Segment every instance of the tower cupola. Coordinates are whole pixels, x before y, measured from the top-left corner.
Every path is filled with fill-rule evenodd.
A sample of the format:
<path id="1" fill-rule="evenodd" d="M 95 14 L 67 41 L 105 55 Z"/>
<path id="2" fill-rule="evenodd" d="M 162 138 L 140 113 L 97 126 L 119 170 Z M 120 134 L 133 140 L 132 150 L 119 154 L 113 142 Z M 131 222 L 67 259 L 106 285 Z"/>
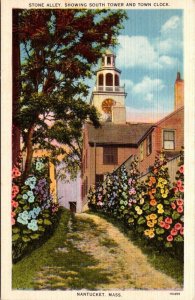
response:
<path id="1" fill-rule="evenodd" d="M 126 94 L 124 90 L 124 87 L 120 86 L 120 77 L 121 71 L 115 67 L 115 62 L 116 56 L 109 48 L 103 55 L 101 61 L 100 67 L 96 74 L 96 85 L 92 93 L 91 99 L 91 103 L 97 108 L 100 113 L 103 120 L 109 120 L 116 123 L 122 123 L 126 122 L 125 101 Z M 120 114 L 119 112 L 120 109 Z"/>

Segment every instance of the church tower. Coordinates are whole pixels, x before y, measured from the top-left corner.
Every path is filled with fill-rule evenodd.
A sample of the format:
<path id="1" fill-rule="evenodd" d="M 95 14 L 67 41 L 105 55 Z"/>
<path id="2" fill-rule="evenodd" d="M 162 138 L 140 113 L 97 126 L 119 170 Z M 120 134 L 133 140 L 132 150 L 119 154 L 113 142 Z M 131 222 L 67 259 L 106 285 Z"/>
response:
<path id="1" fill-rule="evenodd" d="M 110 121 L 117 124 L 122 124 L 126 123 L 126 115 L 125 100 L 126 94 L 123 87 L 120 86 L 120 73 L 122 72 L 115 67 L 115 60 L 116 56 L 112 52 L 111 50 L 107 50 L 103 56 L 101 62 L 100 68 L 97 72 L 96 77 L 96 85 L 93 90 L 90 103 L 95 106 L 101 115 L 101 121 Z"/>

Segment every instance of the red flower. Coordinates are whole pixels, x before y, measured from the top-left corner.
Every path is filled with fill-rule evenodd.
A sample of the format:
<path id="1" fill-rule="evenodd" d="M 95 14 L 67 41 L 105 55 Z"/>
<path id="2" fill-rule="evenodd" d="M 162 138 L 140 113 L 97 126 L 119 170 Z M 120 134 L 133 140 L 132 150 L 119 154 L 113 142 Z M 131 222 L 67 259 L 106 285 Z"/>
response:
<path id="1" fill-rule="evenodd" d="M 12 178 L 16 178 L 20 176 L 21 174 L 21 173 L 17 167 L 15 166 L 12 170 Z"/>
<path id="2" fill-rule="evenodd" d="M 178 206 L 177 211 L 177 212 L 182 213 L 183 211 L 183 206 Z"/>
<path id="3" fill-rule="evenodd" d="M 182 182 L 183 181 L 179 180 L 177 182 L 177 187 L 181 187 L 182 186 Z"/>
<path id="4" fill-rule="evenodd" d="M 174 209 L 176 209 L 176 205 L 173 201 L 171 204 L 171 207 Z"/>
<path id="5" fill-rule="evenodd" d="M 184 234 L 184 230 L 183 226 L 180 230 L 180 234 L 183 235 Z"/>
<path id="6" fill-rule="evenodd" d="M 180 165 L 179 172 L 183 174 L 184 172 L 184 165 L 182 165 L 181 167 Z"/>
<path id="7" fill-rule="evenodd" d="M 169 228 L 170 230 L 170 225 L 166 223 L 165 222 L 164 228 L 168 230 Z"/>
<path id="8" fill-rule="evenodd" d="M 175 186 L 174 191 L 176 193 L 179 191 L 177 186 L 176 188 Z"/>
<path id="9" fill-rule="evenodd" d="M 170 233 L 171 233 L 172 236 L 176 236 L 178 233 L 178 231 L 177 230 L 173 228 Z"/>
<path id="10" fill-rule="evenodd" d="M 179 186 L 179 191 L 182 192 L 184 192 L 184 187 L 182 185 L 180 188 Z"/>
<path id="11" fill-rule="evenodd" d="M 18 202 L 17 202 L 13 200 L 11 202 L 12 207 L 17 208 L 18 206 Z"/>
<path id="12" fill-rule="evenodd" d="M 164 221 L 160 221 L 160 225 L 159 223 L 160 227 L 164 228 L 162 227 L 165 227 L 165 222 Z"/>
<path id="13" fill-rule="evenodd" d="M 11 215 L 13 219 L 16 215 L 16 213 L 12 211 L 11 214 Z"/>
<path id="14" fill-rule="evenodd" d="M 182 224 L 180 223 L 176 223 L 174 227 L 176 230 L 180 230 L 182 228 Z"/>
<path id="15" fill-rule="evenodd" d="M 12 188 L 12 198 L 15 198 L 16 196 L 19 192 L 19 187 L 15 185 L 13 185 Z"/>
<path id="16" fill-rule="evenodd" d="M 169 217 L 168 216 L 165 220 L 165 223 L 170 224 L 172 224 L 172 219 Z"/>
<path id="17" fill-rule="evenodd" d="M 183 199 L 177 199 L 176 202 L 178 206 L 182 206 L 184 202 Z"/>
<path id="18" fill-rule="evenodd" d="M 167 241 L 171 242 L 172 240 L 173 242 L 173 237 L 174 236 L 170 235 L 167 237 Z"/>

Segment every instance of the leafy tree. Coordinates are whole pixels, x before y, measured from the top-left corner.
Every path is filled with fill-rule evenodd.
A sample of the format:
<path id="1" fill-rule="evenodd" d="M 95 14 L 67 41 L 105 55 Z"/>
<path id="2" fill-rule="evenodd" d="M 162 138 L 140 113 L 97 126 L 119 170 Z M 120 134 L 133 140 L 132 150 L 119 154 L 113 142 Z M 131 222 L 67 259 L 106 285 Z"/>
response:
<path id="1" fill-rule="evenodd" d="M 116 10 L 112 11 L 100 10 L 16 10 L 19 19 L 17 31 L 21 52 L 21 64 L 19 82 L 21 89 L 18 105 L 19 105 L 18 112 L 14 117 L 14 121 L 20 127 L 24 141 L 24 146 L 27 152 L 27 156 L 25 170 L 25 177 L 29 172 L 33 154 L 34 146 L 38 144 L 42 147 L 56 151 L 56 146 L 52 146 L 51 142 L 54 138 L 60 143 L 67 144 L 69 148 L 68 154 L 77 160 L 81 155 L 80 143 L 81 139 L 81 131 L 84 121 L 87 119 L 91 120 L 95 126 L 100 126 L 96 109 L 85 102 L 89 88 L 86 82 L 86 78 L 91 78 L 93 74 L 93 69 L 105 49 L 116 44 L 116 38 L 121 28 L 121 23 L 126 16 L 124 11 Z M 62 151 L 59 146 L 58 150 Z"/>

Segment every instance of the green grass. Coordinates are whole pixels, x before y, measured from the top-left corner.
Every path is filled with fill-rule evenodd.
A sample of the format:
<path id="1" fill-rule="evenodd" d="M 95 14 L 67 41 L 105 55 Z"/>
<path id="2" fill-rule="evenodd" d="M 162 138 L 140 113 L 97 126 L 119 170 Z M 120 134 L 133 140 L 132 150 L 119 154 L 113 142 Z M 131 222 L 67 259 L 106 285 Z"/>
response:
<path id="1" fill-rule="evenodd" d="M 137 246 L 141 249 L 143 253 L 147 255 L 147 258 L 151 265 L 155 267 L 155 269 L 159 270 L 175 279 L 180 285 L 184 285 L 183 284 L 184 264 L 182 258 L 182 254 L 180 259 L 171 253 L 167 251 L 161 251 L 151 246 L 151 244 L 147 243 L 146 240 L 142 239 L 136 234 L 131 230 L 126 227 L 122 221 L 118 220 L 111 216 L 98 212 L 93 213 L 95 212 L 88 211 L 89 214 L 94 214 L 99 216 L 103 218 L 114 225 L 115 226 Z"/>
<path id="2" fill-rule="evenodd" d="M 20 261 L 13 265 L 12 280 L 12 289 L 47 289 L 54 290 L 58 288 L 63 290 L 68 289 L 83 289 L 81 288 L 95 290 L 97 285 L 101 283 L 109 283 L 111 274 L 97 267 L 98 261 L 90 255 L 76 248 L 70 239 L 79 241 L 79 232 L 83 230 L 97 230 L 97 227 L 92 220 L 80 221 L 78 220 L 66 210 L 63 209 L 58 226 L 55 231 L 52 237 L 40 247 L 25 257 Z M 68 224 L 71 219 L 71 228 L 69 228 Z"/>

